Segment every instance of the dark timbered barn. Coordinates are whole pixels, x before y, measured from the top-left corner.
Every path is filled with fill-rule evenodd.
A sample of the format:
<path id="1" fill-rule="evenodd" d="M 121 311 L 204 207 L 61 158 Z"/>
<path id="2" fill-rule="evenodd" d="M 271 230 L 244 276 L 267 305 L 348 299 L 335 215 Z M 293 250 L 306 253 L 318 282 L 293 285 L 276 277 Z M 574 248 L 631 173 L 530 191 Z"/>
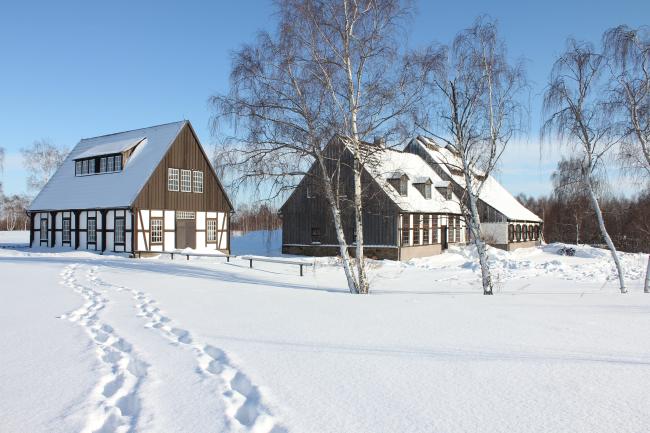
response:
<path id="1" fill-rule="evenodd" d="M 54 247 L 59 246 L 103 252 L 166 251 L 189 248 L 230 251 L 230 218 L 233 208 L 189 121 L 188 120 L 81 140 L 70 153 L 62 165 L 30 205 L 28 212 L 31 221 L 30 240 L 32 246 Z"/>
<path id="2" fill-rule="evenodd" d="M 484 182 L 479 194 L 478 206 L 482 233 L 488 243 L 493 246 L 510 251 L 519 248 L 540 245 L 543 220 L 524 206 L 492 176 L 477 180 Z M 436 173 L 442 179 L 450 183 L 455 194 L 459 197 L 465 197 L 465 181 L 463 173 L 458 170 L 461 165 L 460 159 L 450 149 L 438 145 L 431 139 L 419 136 L 414 139 L 406 146 L 405 151 L 421 157 Z"/>
<path id="3" fill-rule="evenodd" d="M 385 148 L 379 143 L 372 144 L 366 143 L 366 154 L 372 153 L 373 157 L 368 159 L 362 175 L 364 213 L 363 217 L 365 250 L 369 257 L 401 260 L 438 254 L 450 244 L 465 242 L 465 231 L 457 196 L 452 191 L 450 182 L 442 180 L 432 168 L 416 155 Z M 283 253 L 321 256 L 338 254 L 338 246 L 332 215 L 325 196 L 319 187 L 317 167 L 313 166 L 281 208 Z M 355 235 L 352 196 L 346 192 L 353 191 L 352 154 L 339 138 L 334 138 L 324 150 L 330 165 L 328 171 L 335 173 L 337 194 L 340 203 L 344 233 L 349 244 L 353 246 Z M 349 251 L 354 254 L 352 246 Z"/>

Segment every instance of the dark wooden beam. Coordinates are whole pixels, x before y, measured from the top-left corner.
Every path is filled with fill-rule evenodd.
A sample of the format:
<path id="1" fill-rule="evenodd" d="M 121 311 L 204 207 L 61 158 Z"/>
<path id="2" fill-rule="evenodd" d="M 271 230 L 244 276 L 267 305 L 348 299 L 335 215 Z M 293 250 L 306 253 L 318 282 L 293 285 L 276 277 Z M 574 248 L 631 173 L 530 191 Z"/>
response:
<path id="1" fill-rule="evenodd" d="M 79 241 L 80 223 L 80 211 L 78 210 L 74 210 L 76 211 L 73 211 L 75 219 L 75 250 L 78 249 L 79 245 Z"/>
<path id="2" fill-rule="evenodd" d="M 132 208 L 131 210 L 130 208 L 131 216 L 131 245 L 132 251 L 134 254 L 137 249 L 137 231 L 136 214 L 137 210 L 136 208 Z"/>
<path id="3" fill-rule="evenodd" d="M 101 252 L 103 253 L 106 249 L 106 236 L 107 216 L 107 210 L 102 210 L 100 211 L 102 222 L 102 243 Z"/>
<path id="4" fill-rule="evenodd" d="M 35 226 L 34 228 L 35 217 L 34 219 L 34 213 L 28 213 L 30 220 L 30 249 L 33 245 L 34 237 Z"/>
<path id="5" fill-rule="evenodd" d="M 50 247 L 52 248 L 55 246 L 56 234 L 56 216 L 57 212 L 53 210 L 50 214 L 52 221 L 52 226 L 50 240 L 51 238 L 51 243 Z"/>

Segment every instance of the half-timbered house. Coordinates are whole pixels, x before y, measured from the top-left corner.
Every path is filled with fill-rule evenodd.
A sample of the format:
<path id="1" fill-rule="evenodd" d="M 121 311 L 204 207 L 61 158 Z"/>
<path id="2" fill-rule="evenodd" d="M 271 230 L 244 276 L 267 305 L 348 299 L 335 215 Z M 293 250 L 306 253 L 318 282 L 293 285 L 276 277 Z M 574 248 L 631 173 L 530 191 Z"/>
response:
<path id="1" fill-rule="evenodd" d="M 188 248 L 211 249 L 230 252 L 230 217 L 233 207 L 216 174 L 189 121 L 180 121 L 141 129 L 83 139 L 74 147 L 61 166 L 29 206 L 30 228 L 30 242 L 32 246 L 52 247 L 59 246 L 103 252 L 166 251 Z"/>
<path id="2" fill-rule="evenodd" d="M 450 182 L 443 180 L 420 156 L 386 148 L 380 143 L 364 143 L 367 154 L 372 154 L 364 166 L 362 176 L 364 212 L 363 219 L 365 252 L 369 257 L 401 260 L 438 254 L 452 243 L 465 243 L 465 230 L 457 197 L 452 190 Z M 338 254 L 339 249 L 332 215 L 325 195 L 319 190 L 318 171 L 315 164 L 280 209 L 283 224 L 282 237 L 282 253 L 322 256 Z M 353 191 L 352 154 L 341 138 L 335 137 L 326 148 L 325 152 L 331 173 L 337 170 L 335 175 L 344 233 L 348 244 L 353 245 L 356 238 L 352 197 L 346 192 Z M 354 255 L 354 248 L 350 246 L 350 253 Z"/>
<path id="3" fill-rule="evenodd" d="M 540 245 L 542 233 L 542 219 L 537 216 L 523 205 L 491 175 L 482 177 L 477 173 L 472 173 L 478 182 L 484 182 L 479 192 L 478 207 L 482 233 L 488 243 L 493 246 L 510 251 L 519 248 Z M 434 140 L 419 136 L 409 142 L 404 151 L 421 157 L 432 168 L 441 179 L 450 183 L 456 195 L 466 200 L 466 185 L 461 162 L 458 156 L 451 150 L 446 147 L 437 145 Z"/>

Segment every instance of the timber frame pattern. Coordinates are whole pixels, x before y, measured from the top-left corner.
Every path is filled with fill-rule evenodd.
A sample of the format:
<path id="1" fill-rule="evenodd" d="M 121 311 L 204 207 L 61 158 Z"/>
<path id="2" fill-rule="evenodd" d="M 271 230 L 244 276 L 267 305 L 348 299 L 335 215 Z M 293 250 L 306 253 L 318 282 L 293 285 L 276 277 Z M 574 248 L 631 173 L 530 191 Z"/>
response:
<path id="1" fill-rule="evenodd" d="M 46 209 L 30 208 L 28 212 L 30 220 L 30 246 L 52 247 L 59 246 L 103 252 L 167 251 L 186 247 L 215 249 L 226 253 L 230 253 L 230 219 L 233 207 L 189 121 L 183 121 L 176 136 L 160 161 L 152 161 L 153 170 L 134 200 L 119 207 L 113 206 L 105 208 L 91 207 L 72 209 Z M 167 169 L 172 167 L 200 174 L 200 191 L 182 192 L 168 189 Z M 151 220 L 162 219 L 162 231 L 154 234 L 156 239 L 161 234 L 161 242 L 152 242 L 152 230 L 157 230 L 161 226 L 152 225 Z M 129 170 L 128 154 L 123 155 L 124 170 Z M 179 224 L 186 228 L 179 236 Z M 210 234 L 208 228 L 208 221 L 216 221 L 210 224 Z M 70 168 L 64 164 L 59 170 Z M 72 189 L 69 194 L 76 193 Z"/>

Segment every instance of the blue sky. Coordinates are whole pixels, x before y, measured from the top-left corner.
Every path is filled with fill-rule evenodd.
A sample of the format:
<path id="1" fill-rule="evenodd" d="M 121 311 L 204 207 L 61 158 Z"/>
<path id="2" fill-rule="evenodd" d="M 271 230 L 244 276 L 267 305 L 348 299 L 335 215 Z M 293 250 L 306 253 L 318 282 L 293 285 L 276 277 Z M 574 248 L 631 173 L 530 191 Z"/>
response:
<path id="1" fill-rule="evenodd" d="M 227 91 L 231 51 L 252 40 L 258 29 L 272 29 L 274 23 L 272 2 L 240 0 L 236 2 L 162 1 L 60 2 L 4 2 L 0 16 L 0 143 L 7 151 L 4 173 L 0 174 L 6 194 L 25 191 L 25 174 L 22 169 L 19 149 L 41 138 L 48 138 L 57 144 L 71 147 L 81 138 L 189 118 L 209 153 L 213 142 L 209 129 L 210 110 L 206 100 L 212 93 Z M 477 15 L 487 13 L 499 20 L 501 30 L 513 57 L 526 57 L 531 84 L 531 135 L 512 144 L 503 159 L 499 178 L 513 193 L 544 194 L 550 191 L 549 175 L 555 165 L 558 152 L 547 146 L 540 155 L 538 140 L 541 95 L 554 58 L 562 49 L 568 35 L 597 42 L 604 29 L 623 23 L 635 26 L 650 23 L 650 1 L 552 1 L 534 2 L 510 1 L 491 2 L 472 0 L 461 2 L 419 1 L 409 40 L 409 46 L 419 47 L 433 40 L 448 42 L 458 30 L 468 27 Z"/>

